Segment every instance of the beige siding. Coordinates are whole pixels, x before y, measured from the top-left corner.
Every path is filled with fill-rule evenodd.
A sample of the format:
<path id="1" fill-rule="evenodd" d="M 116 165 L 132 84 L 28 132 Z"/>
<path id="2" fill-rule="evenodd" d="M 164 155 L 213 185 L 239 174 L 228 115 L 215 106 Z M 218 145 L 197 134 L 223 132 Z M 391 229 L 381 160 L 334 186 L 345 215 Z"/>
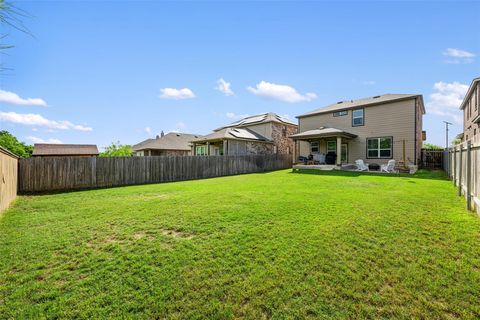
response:
<path id="1" fill-rule="evenodd" d="M 17 193 L 18 159 L 12 156 L 0 149 L 0 211 L 1 211 L 8 207 L 11 202 L 15 199 Z"/>
<path id="2" fill-rule="evenodd" d="M 270 122 L 261 124 L 247 126 L 244 128 L 247 128 L 271 140 L 272 140 L 272 122 Z"/>
<path id="3" fill-rule="evenodd" d="M 403 140 L 405 140 L 405 147 L 406 157 L 409 162 L 415 163 L 415 150 L 420 145 L 415 143 L 415 99 L 407 100 L 366 107 L 364 108 L 365 126 L 352 126 L 352 110 L 348 110 L 348 114 L 344 116 L 334 117 L 332 112 L 324 114 L 315 115 L 299 119 L 299 132 L 315 129 L 323 126 L 337 128 L 358 135 L 357 138 L 341 141 L 348 144 L 348 162 L 352 163 L 357 159 L 361 159 L 371 163 L 386 163 L 389 159 L 368 159 L 366 153 L 366 138 L 389 136 L 393 137 L 393 159 L 398 161 L 402 159 L 403 147 Z M 304 142 L 300 142 L 300 155 L 307 156 L 310 152 L 309 147 L 309 143 Z M 325 152 L 326 148 L 325 139 L 320 142 L 320 151 Z M 327 140 L 336 140 L 333 137 Z"/>
<path id="4" fill-rule="evenodd" d="M 476 83 L 476 88 L 473 89 L 468 101 L 467 102 L 464 109 L 464 141 L 472 139 L 479 134 L 479 127 L 477 123 L 473 123 L 473 119 L 479 115 L 480 111 L 480 83 Z"/>

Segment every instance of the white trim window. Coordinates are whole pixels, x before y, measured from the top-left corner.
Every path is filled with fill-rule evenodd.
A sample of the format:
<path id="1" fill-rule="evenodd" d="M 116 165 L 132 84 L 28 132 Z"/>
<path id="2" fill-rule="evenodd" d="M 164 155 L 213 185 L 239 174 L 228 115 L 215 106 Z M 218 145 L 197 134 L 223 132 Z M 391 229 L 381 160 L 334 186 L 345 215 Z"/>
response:
<path id="1" fill-rule="evenodd" d="M 310 152 L 311 154 L 318 153 L 319 151 L 319 142 L 310 142 Z"/>
<path id="2" fill-rule="evenodd" d="M 336 141 L 327 141 L 326 144 L 326 148 L 327 154 L 330 152 L 336 153 L 337 151 L 336 145 Z"/>
<path id="3" fill-rule="evenodd" d="M 207 155 L 207 146 L 205 145 L 198 145 L 200 146 L 196 146 L 196 155 L 203 156 L 203 155 Z"/>
<path id="4" fill-rule="evenodd" d="M 383 158 L 392 159 L 392 153 L 393 141 L 392 137 L 376 137 L 374 138 L 367 138 L 367 158 Z"/>
<path id="5" fill-rule="evenodd" d="M 364 109 L 362 108 L 363 109 L 358 109 L 352 110 L 352 126 L 363 126 L 364 124 Z"/>

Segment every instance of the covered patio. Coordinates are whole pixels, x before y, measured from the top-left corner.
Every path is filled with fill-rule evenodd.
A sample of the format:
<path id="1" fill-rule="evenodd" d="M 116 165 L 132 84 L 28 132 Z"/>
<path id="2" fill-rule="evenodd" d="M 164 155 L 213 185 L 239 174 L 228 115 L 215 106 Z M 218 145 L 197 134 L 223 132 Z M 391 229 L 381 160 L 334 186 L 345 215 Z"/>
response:
<path id="1" fill-rule="evenodd" d="M 298 144 L 299 141 L 303 141 L 309 143 L 309 153 L 307 156 L 311 155 L 314 157 L 311 164 L 316 166 L 323 165 L 332 165 L 341 166 L 342 162 L 347 163 L 349 162 L 348 155 L 348 142 L 357 137 L 357 135 L 341 129 L 326 127 L 319 127 L 321 128 L 305 131 L 291 136 L 295 143 L 294 152 L 294 162 L 297 162 L 299 156 L 306 156 L 301 154 L 295 154 L 299 151 Z M 330 163 L 328 155 L 330 155 L 335 154 L 335 162 Z M 325 147 L 322 151 L 320 142 L 324 142 Z M 326 157 L 322 162 L 322 155 Z"/>

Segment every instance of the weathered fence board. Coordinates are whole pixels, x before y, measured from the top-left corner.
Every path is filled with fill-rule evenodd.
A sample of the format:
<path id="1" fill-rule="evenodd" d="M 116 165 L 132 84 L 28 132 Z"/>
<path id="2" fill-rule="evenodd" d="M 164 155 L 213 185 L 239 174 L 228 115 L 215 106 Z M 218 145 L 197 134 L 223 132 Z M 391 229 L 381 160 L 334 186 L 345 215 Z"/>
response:
<path id="1" fill-rule="evenodd" d="M 8 207 L 11 202 L 16 198 L 17 190 L 18 158 L 7 150 L 0 147 L 0 211 Z"/>
<path id="2" fill-rule="evenodd" d="M 189 156 L 167 157 L 162 156 L 144 157 L 44 157 L 21 159 L 19 163 L 19 192 L 24 193 L 46 192 L 51 191 L 97 188 L 188 180 L 230 175 L 277 170 L 292 167 L 292 155 L 249 155 L 247 156 Z"/>

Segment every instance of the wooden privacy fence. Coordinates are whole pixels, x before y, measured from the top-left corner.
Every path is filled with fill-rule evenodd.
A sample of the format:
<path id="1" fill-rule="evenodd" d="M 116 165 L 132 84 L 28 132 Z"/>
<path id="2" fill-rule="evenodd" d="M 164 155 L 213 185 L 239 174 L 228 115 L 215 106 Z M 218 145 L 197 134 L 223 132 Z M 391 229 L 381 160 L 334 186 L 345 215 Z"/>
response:
<path id="1" fill-rule="evenodd" d="M 444 155 L 444 150 L 421 149 L 421 167 L 423 168 L 436 169 L 444 169 L 444 163 L 443 159 Z"/>
<path id="2" fill-rule="evenodd" d="M 162 156 L 142 157 L 44 157 L 21 159 L 19 166 L 19 185 L 18 189 L 20 193 L 28 193 L 64 190 L 97 188 L 188 180 L 249 173 L 261 172 L 289 168 L 292 164 L 292 155 L 276 155 L 218 156 L 186 156 L 166 157 Z"/>
<path id="3" fill-rule="evenodd" d="M 458 190 L 458 196 L 465 196 L 467 203 L 467 208 L 470 210 L 475 210 L 480 213 L 480 202 L 479 198 L 480 188 L 480 144 L 478 141 L 474 142 L 468 141 L 448 149 L 448 161 L 446 170 L 450 178 L 454 183 Z"/>
<path id="4" fill-rule="evenodd" d="M 17 188 L 18 158 L 13 154 L 4 148 L 0 147 L 0 211 L 8 207 L 11 202 L 16 198 L 17 192 Z"/>

